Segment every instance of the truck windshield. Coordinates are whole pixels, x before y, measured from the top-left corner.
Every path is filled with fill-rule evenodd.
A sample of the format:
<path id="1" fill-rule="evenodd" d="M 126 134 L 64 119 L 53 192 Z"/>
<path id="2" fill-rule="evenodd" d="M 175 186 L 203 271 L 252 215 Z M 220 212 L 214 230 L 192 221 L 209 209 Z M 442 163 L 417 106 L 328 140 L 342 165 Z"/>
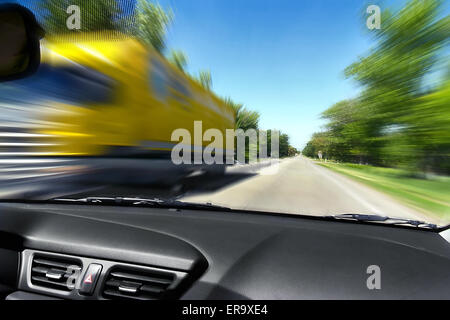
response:
<path id="1" fill-rule="evenodd" d="M 111 101 L 113 96 L 113 81 L 106 76 L 94 70 L 78 65 L 73 64 L 69 66 L 54 66 L 47 64 L 41 64 L 37 72 L 28 78 L 23 79 L 12 82 L 4 86 L 0 87 L 1 93 L 0 101 L 3 100 L 28 101 L 36 103 L 43 101 L 53 101 L 62 102 L 68 104 L 85 106 L 90 103 L 103 103 Z"/>

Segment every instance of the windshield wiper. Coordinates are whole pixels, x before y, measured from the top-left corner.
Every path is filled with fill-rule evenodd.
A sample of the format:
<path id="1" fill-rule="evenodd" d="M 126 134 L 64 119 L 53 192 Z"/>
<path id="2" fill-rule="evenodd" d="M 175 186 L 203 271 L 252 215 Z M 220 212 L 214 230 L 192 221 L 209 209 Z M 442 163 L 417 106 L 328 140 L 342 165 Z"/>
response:
<path id="1" fill-rule="evenodd" d="M 185 209 L 230 212 L 269 214 L 274 214 L 274 212 L 266 212 L 241 209 L 239 210 L 213 204 L 209 203 L 192 203 L 169 199 L 167 200 L 156 198 L 146 199 L 148 198 L 126 197 L 85 197 L 83 198 L 57 198 L 46 200 L 32 200 L 26 202 L 65 203 L 96 205 L 127 206 L 136 206 L 175 209 Z M 450 228 L 450 225 L 442 226 L 417 220 L 376 215 L 366 214 L 336 214 L 338 215 L 323 216 L 295 215 L 298 217 L 313 219 L 338 220 L 344 220 L 368 223 L 378 223 L 386 225 L 399 225 L 412 226 L 423 229 L 436 230 L 445 230 Z M 281 215 L 292 216 L 292 214 L 276 213 Z M 0 202 L 11 202 L 12 200 L 0 200 Z M 22 199 L 18 202 L 24 202 Z"/>
<path id="2" fill-rule="evenodd" d="M 104 205 L 113 205 L 136 206 L 167 208 L 180 209 L 199 209 L 217 211 L 230 211 L 233 209 L 226 207 L 210 204 L 212 203 L 195 203 L 185 202 L 174 200 L 165 200 L 157 198 L 145 199 L 147 198 L 121 197 L 86 197 L 77 199 L 69 198 L 57 198 L 50 200 L 53 202 L 65 202 L 74 203 L 81 204 L 79 203 L 97 205 L 95 204 Z"/>
<path id="3" fill-rule="evenodd" d="M 364 222 L 370 222 L 387 224 L 392 225 L 407 225 L 414 226 L 419 228 L 434 229 L 440 229 L 436 224 L 427 223 L 427 222 L 409 219 L 400 218 L 396 218 L 385 216 L 365 214 L 340 214 L 336 215 L 328 216 L 328 218 L 332 218 L 338 220 L 348 220 Z"/>

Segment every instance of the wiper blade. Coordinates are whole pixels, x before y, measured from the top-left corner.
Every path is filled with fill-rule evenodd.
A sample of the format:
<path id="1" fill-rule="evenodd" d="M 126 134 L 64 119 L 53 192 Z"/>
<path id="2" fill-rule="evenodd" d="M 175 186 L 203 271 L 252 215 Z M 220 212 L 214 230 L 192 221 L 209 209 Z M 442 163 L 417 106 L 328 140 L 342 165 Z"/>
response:
<path id="1" fill-rule="evenodd" d="M 91 204 L 108 205 L 142 206 L 159 207 L 163 208 L 186 209 L 198 209 L 220 211 L 230 211 L 230 208 L 211 204 L 212 203 L 196 203 L 184 202 L 176 200 L 165 200 L 157 198 L 145 199 L 147 198 L 119 197 L 86 197 L 77 199 L 69 198 L 60 198 L 52 199 L 52 201 L 57 202 L 66 202 Z"/>
<path id="2" fill-rule="evenodd" d="M 350 220 L 364 222 L 371 222 L 378 223 L 376 222 L 392 225 L 409 225 L 414 226 L 419 228 L 434 229 L 440 229 L 436 224 L 427 223 L 427 222 L 410 219 L 399 218 L 395 218 L 386 216 L 375 215 L 365 214 L 340 214 L 338 215 L 328 216 L 331 218 L 339 220 L 341 219 L 346 220 Z"/>

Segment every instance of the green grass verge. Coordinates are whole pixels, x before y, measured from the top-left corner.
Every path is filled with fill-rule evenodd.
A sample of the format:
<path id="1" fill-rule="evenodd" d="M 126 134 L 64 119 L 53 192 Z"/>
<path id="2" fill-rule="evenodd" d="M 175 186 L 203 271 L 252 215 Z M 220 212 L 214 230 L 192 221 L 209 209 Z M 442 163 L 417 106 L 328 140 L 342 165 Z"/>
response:
<path id="1" fill-rule="evenodd" d="M 318 164 L 352 178 L 385 193 L 397 199 L 413 208 L 426 214 L 443 220 L 445 224 L 450 223 L 450 177 L 435 177 L 428 179 L 421 179 L 408 177 L 406 173 L 399 169 L 375 167 L 366 165 L 350 164 L 346 163 L 316 162 Z"/>

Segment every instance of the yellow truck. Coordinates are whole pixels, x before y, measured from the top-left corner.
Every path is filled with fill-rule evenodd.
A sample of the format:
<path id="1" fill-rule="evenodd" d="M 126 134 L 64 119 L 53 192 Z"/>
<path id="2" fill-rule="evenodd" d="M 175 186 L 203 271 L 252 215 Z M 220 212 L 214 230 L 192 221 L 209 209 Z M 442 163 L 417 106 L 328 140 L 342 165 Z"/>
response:
<path id="1" fill-rule="evenodd" d="M 42 44 L 42 63 L 37 73 L 29 78 L 11 83 L 8 93 L 3 89 L 0 101 L 0 130 L 8 141 L 0 149 L 0 156 L 24 156 L 70 158 L 141 158 L 170 160 L 171 149 L 179 142 L 171 140 L 173 131 L 179 128 L 186 129 L 194 136 L 194 121 L 201 121 L 203 131 L 212 128 L 219 129 L 225 138 L 225 129 L 234 129 L 235 117 L 234 110 L 208 90 L 172 65 L 152 48 L 142 45 L 138 40 L 127 37 L 111 39 L 95 33 L 90 36 L 84 33 L 81 41 L 48 38 Z M 200 150 L 211 142 L 206 141 L 192 149 Z M 227 146 L 224 138 L 223 149 Z"/>
<path id="2" fill-rule="evenodd" d="M 172 132 L 178 128 L 185 128 L 193 134 L 194 121 L 202 121 L 203 130 L 216 127 L 225 135 L 225 130 L 234 128 L 234 111 L 214 95 L 168 62 L 151 48 L 145 47 L 137 40 L 130 38 L 116 39 L 108 41 L 88 40 L 84 37 L 82 42 L 47 41 L 44 46 L 42 72 L 55 73 L 54 77 L 74 99 L 56 99 L 48 102 L 54 109 L 49 111 L 45 120 L 50 125 L 39 130 L 44 135 L 58 137 L 52 151 L 59 155 L 71 155 L 94 156 L 119 153 L 129 155 L 136 154 L 160 155 L 171 150 L 175 142 L 171 141 Z M 53 90 L 49 84 L 48 91 Z"/>

